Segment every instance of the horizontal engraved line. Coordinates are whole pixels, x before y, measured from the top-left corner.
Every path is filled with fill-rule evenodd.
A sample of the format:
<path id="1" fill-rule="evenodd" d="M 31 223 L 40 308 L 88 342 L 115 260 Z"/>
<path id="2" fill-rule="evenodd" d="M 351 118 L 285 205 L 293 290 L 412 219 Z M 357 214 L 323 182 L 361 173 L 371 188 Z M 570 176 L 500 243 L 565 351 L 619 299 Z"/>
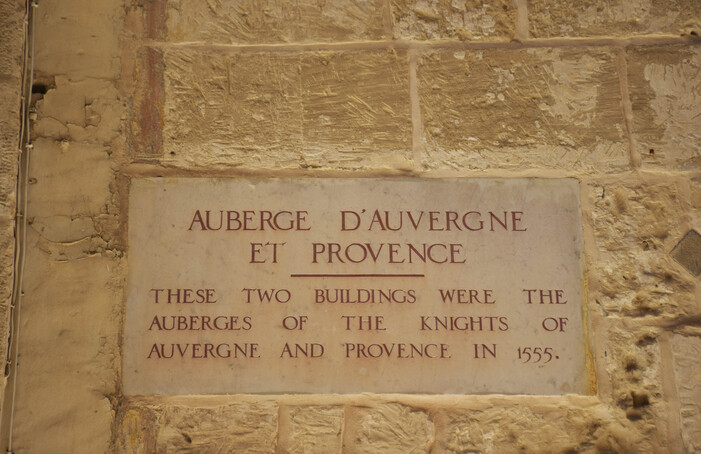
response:
<path id="1" fill-rule="evenodd" d="M 309 273 L 307 274 L 290 274 L 290 277 L 425 277 L 425 274 L 392 274 L 390 273 L 372 274 L 340 273 Z"/>

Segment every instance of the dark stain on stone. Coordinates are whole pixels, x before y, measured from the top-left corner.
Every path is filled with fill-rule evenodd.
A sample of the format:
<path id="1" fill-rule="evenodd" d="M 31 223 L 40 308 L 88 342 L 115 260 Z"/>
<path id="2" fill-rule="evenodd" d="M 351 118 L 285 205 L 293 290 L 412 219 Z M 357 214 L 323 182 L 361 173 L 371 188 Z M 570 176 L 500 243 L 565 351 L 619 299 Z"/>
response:
<path id="1" fill-rule="evenodd" d="M 701 275 L 701 235 L 694 230 L 690 230 L 679 242 L 670 253 L 672 257 L 692 274 L 695 276 Z"/>

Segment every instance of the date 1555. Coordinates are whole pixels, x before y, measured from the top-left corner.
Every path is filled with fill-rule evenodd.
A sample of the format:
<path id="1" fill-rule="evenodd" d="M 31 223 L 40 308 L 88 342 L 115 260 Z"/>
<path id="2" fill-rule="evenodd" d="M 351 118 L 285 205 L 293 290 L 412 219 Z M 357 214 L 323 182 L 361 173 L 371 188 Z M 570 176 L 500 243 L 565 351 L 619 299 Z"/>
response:
<path id="1" fill-rule="evenodd" d="M 555 355 L 551 347 L 518 347 L 518 359 L 525 363 L 548 363 L 554 359 L 559 359 L 559 356 Z"/>

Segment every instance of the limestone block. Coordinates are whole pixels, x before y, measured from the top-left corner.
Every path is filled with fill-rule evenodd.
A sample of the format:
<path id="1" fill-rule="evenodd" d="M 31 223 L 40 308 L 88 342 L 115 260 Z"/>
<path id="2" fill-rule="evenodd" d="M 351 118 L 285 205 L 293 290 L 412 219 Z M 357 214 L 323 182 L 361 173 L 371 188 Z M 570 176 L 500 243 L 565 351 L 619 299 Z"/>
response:
<path id="1" fill-rule="evenodd" d="M 317 453 L 322 454 L 342 451 L 342 436 L 344 416 L 344 410 L 342 406 L 287 406 L 281 408 L 280 417 L 277 453 L 300 453 L 308 454 Z"/>
<path id="2" fill-rule="evenodd" d="M 644 167 L 651 167 L 686 170 L 701 168 L 701 46 L 654 46 L 633 48 L 628 51 L 628 75 L 634 122 L 633 132 L 637 147 L 636 152 L 640 153 Z"/>
<path id="3" fill-rule="evenodd" d="M 121 279 L 119 275 L 119 262 L 98 256 L 71 261 L 57 261 L 48 256 L 37 246 L 39 237 L 30 230 L 28 239 L 26 269 L 32 271 L 25 274 L 21 333 L 14 434 L 16 452 L 65 452 L 84 453 L 107 452 L 111 435 L 112 411 L 109 396 L 116 392 L 117 370 L 121 361 L 118 348 L 120 323 L 118 309 L 121 303 Z"/>
<path id="4" fill-rule="evenodd" d="M 174 50 L 165 53 L 165 104 L 163 134 L 164 161 L 172 165 L 188 167 L 231 167 L 235 166 L 277 168 L 336 166 L 357 167 L 394 158 L 405 161 L 410 155 L 411 127 L 408 94 L 408 63 L 404 52 L 385 51 L 284 54 L 242 54 L 208 53 Z"/>
<path id="5" fill-rule="evenodd" d="M 68 142 L 56 142 L 46 139 L 39 139 L 34 144 L 30 174 L 37 181 L 29 187 L 29 215 L 33 217 L 64 216 L 88 216 L 101 213 L 106 203 L 110 198 L 109 185 L 113 178 L 110 159 L 102 146 Z"/>
<path id="6" fill-rule="evenodd" d="M 508 452 L 539 453 L 587 452 L 604 452 L 621 452 L 640 444 L 640 436 L 610 415 L 603 406 L 582 408 L 567 401 L 552 402 L 520 401 L 496 397 L 464 409 L 453 409 L 441 410 L 436 417 L 437 437 L 435 448 L 431 452 L 444 454 L 475 453 L 494 454 Z"/>
<path id="7" fill-rule="evenodd" d="M 591 285 L 592 295 L 605 313 L 618 313 L 630 316 L 667 316 L 693 313 L 695 309 L 693 277 L 668 254 L 686 232 L 684 225 L 686 219 L 685 208 L 678 185 L 673 181 L 658 180 L 653 182 L 611 183 L 599 184 L 589 188 L 590 201 L 593 205 L 589 220 L 593 228 L 599 257 L 591 265 L 592 274 Z"/>
<path id="8" fill-rule="evenodd" d="M 695 0 L 583 0 L 575 2 L 563 2 L 556 0 L 528 0 L 528 14 L 531 37 L 543 38 L 569 36 L 574 37 L 603 36 L 623 36 L 649 34 L 669 34 L 677 36 L 681 34 L 699 33 L 701 29 L 701 4 Z"/>
<path id="9" fill-rule="evenodd" d="M 409 71 L 406 52 L 390 50 L 363 53 L 356 52 L 306 54 L 302 57 L 303 161 L 313 167 L 329 165 L 356 167 L 362 165 L 385 165 L 389 162 L 406 160 L 411 158 L 411 125 L 408 86 Z"/>
<path id="10" fill-rule="evenodd" d="M 610 172 L 625 169 L 629 161 L 622 114 L 619 84 L 613 51 L 606 49 L 553 49 L 538 48 L 515 50 L 443 51 L 425 55 L 420 61 L 418 75 L 426 151 L 425 165 L 431 168 L 465 168 L 472 169 L 529 167 L 556 168 Z"/>
<path id="11" fill-rule="evenodd" d="M 385 404 L 375 407 L 353 407 L 348 409 L 346 415 L 346 426 L 344 434 L 343 452 L 351 454 L 360 453 L 396 452 L 407 453 L 423 453 L 428 451 L 434 441 L 434 430 L 432 421 L 426 412 L 397 404 Z"/>
<path id="12" fill-rule="evenodd" d="M 330 0 L 321 2 L 313 0 L 257 0 L 204 2 L 199 0 L 168 0 L 166 5 L 167 17 L 167 39 L 171 41 L 199 41 L 214 43 L 234 44 L 312 42 L 322 42 L 376 40 L 386 38 L 386 7 L 383 0 L 372 0 L 362 1 Z"/>
<path id="13" fill-rule="evenodd" d="M 163 140 L 166 160 L 178 163 L 182 166 L 241 165 L 258 163 L 282 167 L 291 167 L 299 160 L 301 143 L 301 120 L 300 60 L 298 55 L 242 54 L 207 54 L 200 52 L 170 51 L 165 54 L 165 97 Z"/>
<path id="14" fill-rule="evenodd" d="M 258 453 L 274 453 L 277 433 L 277 406 L 271 403 L 243 403 L 206 406 L 168 405 L 161 411 L 155 451 L 159 453 L 184 452 L 235 452 Z"/>
<path id="15" fill-rule="evenodd" d="M 36 62 L 35 69 L 50 74 L 64 74 L 74 79 L 81 79 L 86 77 L 99 78 L 116 78 L 120 71 L 120 63 L 119 34 L 124 13 L 121 1 L 95 2 L 91 0 L 63 1 L 56 0 L 47 0 L 40 3 L 36 10 L 38 27 L 36 33 Z"/>
<path id="16" fill-rule="evenodd" d="M 516 11 L 515 2 L 508 0 L 491 0 L 486 2 L 473 0 L 461 2 L 446 0 L 392 0 L 391 4 L 393 20 L 393 35 L 395 39 L 416 39 L 425 40 L 448 39 L 501 41 L 509 41 L 514 33 L 516 18 Z"/>
<path id="17" fill-rule="evenodd" d="M 673 335 L 672 344 L 676 385 L 681 409 L 682 435 L 686 452 L 691 453 L 701 451 L 701 389 L 699 385 L 701 381 L 701 338 L 696 336 Z"/>

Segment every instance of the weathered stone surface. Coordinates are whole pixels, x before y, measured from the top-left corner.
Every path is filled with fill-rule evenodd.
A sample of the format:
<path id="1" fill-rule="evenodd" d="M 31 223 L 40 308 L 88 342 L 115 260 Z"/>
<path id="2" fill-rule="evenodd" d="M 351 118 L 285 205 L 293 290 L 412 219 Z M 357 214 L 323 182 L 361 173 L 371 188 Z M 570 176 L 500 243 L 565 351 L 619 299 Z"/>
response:
<path id="1" fill-rule="evenodd" d="M 242 54 L 198 53 L 172 50 L 165 54 L 165 122 L 163 134 L 164 161 L 174 165 L 198 167 L 237 166 L 278 168 L 327 166 L 356 167 L 394 159 L 405 160 L 410 157 L 411 126 L 408 97 L 408 65 L 405 53 L 397 51 L 339 52 L 291 54 Z"/>
<path id="2" fill-rule="evenodd" d="M 107 258 L 93 257 L 70 261 L 53 258 L 41 250 L 39 236 L 30 230 L 27 248 L 27 269 L 33 270 L 25 275 L 20 346 L 20 363 L 18 371 L 14 434 L 16 452 L 107 452 L 111 434 L 112 413 L 109 398 L 117 389 L 116 372 L 120 362 L 118 339 L 120 320 L 118 309 L 121 299 L 121 281 L 118 264 Z"/>
<path id="3" fill-rule="evenodd" d="M 24 33 L 23 25 L 24 11 L 24 3 L 18 0 L 0 0 L 0 105 L 4 107 L 0 113 L 0 216 L 13 218 L 16 180 L 19 151 L 21 93 L 22 88 L 21 73 L 22 69 Z M 10 265 L 3 256 L 0 260 L 0 274 Z M 0 283 L 0 301 L 4 301 L 3 283 Z M 2 247 L 1 251 L 11 251 Z"/>
<path id="4" fill-rule="evenodd" d="M 436 417 L 436 444 L 433 451 L 447 454 L 520 452 L 529 453 L 598 452 L 624 452 L 628 449 L 650 447 L 640 442 L 640 435 L 631 430 L 630 422 L 617 420 L 603 405 L 575 406 L 567 401 L 553 402 L 517 401 L 496 397 L 470 404 L 467 409 L 452 409 L 439 411 Z"/>
<path id="5" fill-rule="evenodd" d="M 173 452 L 221 451 L 228 452 L 275 453 L 277 426 L 277 409 L 274 404 L 258 403 L 239 403 L 235 404 L 211 407 L 203 406 L 191 407 L 178 405 L 168 406 L 161 417 L 157 440 L 156 452 L 168 453 Z"/>
<path id="6" fill-rule="evenodd" d="M 36 179 L 36 183 L 30 185 L 29 194 L 29 211 L 31 217 L 68 216 L 72 217 L 97 215 L 102 212 L 111 197 L 109 185 L 113 177 L 111 165 L 108 154 L 102 146 L 71 142 L 57 142 L 47 139 L 39 139 L 35 141 L 32 153 L 32 168 L 30 176 Z"/>
<path id="7" fill-rule="evenodd" d="M 347 409 L 344 435 L 343 452 L 348 454 L 386 452 L 417 453 L 428 452 L 434 442 L 434 430 L 432 420 L 426 412 L 399 404 L 388 403 L 379 405 L 375 407 L 352 407 Z"/>
<path id="8" fill-rule="evenodd" d="M 344 417 L 344 408 L 340 406 L 286 406 L 281 408 L 280 416 L 277 453 L 300 453 L 308 454 L 315 453 L 322 454 L 334 452 L 342 452 L 342 437 Z"/>
<path id="9" fill-rule="evenodd" d="M 262 164 L 283 167 L 295 166 L 300 160 L 302 121 L 301 115 L 300 60 L 299 55 L 241 54 L 227 55 L 170 51 L 165 54 L 165 104 L 163 134 L 163 144 L 166 160 L 185 166 L 197 166 L 226 165 L 233 166 Z"/>
<path id="10" fill-rule="evenodd" d="M 55 81 L 55 87 L 47 91 L 43 98 L 36 103 L 37 117 L 33 127 L 33 137 L 49 137 L 64 141 L 94 142 L 107 144 L 119 135 L 122 110 L 121 101 L 114 85 L 108 81 L 93 79 L 76 82 L 71 81 L 65 76 L 56 76 Z"/>
<path id="11" fill-rule="evenodd" d="M 278 409 L 276 403 L 263 400 L 259 402 L 237 402 L 225 397 L 215 398 L 133 399 L 125 400 L 117 412 L 118 427 L 113 442 L 116 452 L 141 453 L 201 452 L 233 452 L 274 453 L 277 442 Z"/>
<path id="12" fill-rule="evenodd" d="M 696 336 L 690 336 L 674 335 L 671 340 L 674 357 L 674 367 L 677 391 L 679 395 L 682 427 L 682 436 L 687 453 L 697 452 L 701 450 L 701 388 L 699 384 L 701 380 L 701 338 Z"/>
<path id="13" fill-rule="evenodd" d="M 506 41 L 510 40 L 514 33 L 516 18 L 516 3 L 509 0 L 493 0 L 485 2 L 473 0 L 459 2 L 447 0 L 392 0 L 393 34 L 395 39 L 435 39 L 456 38 L 462 40 L 475 40 Z"/>
<path id="14" fill-rule="evenodd" d="M 210 43 L 265 43 L 320 42 L 375 40 L 385 38 L 388 24 L 387 8 L 383 0 L 373 0 L 358 2 L 350 2 L 343 0 L 330 0 L 321 2 L 313 0 L 258 0 L 205 2 L 198 0 L 167 0 L 167 36 L 169 41 L 202 41 Z"/>
<path id="15" fill-rule="evenodd" d="M 119 35 L 123 14 L 122 1 L 110 1 L 96 2 L 92 0 L 67 1 L 43 1 L 37 9 L 37 20 L 38 26 L 36 32 L 36 69 L 52 75 L 57 74 L 69 74 L 72 79 L 93 78 L 116 78 L 120 71 L 120 62 Z"/>
<path id="16" fill-rule="evenodd" d="M 684 234 L 685 206 L 678 186 L 675 182 L 663 180 L 643 183 L 610 183 L 593 185 L 590 189 L 590 199 L 593 209 L 589 218 L 593 227 L 598 254 L 592 266 L 592 275 L 590 279 L 592 295 L 605 311 L 630 316 L 665 316 L 692 313 L 695 309 L 693 280 L 668 253 Z"/>
<path id="17" fill-rule="evenodd" d="M 518 50 L 443 51 L 424 56 L 420 63 L 418 76 L 427 155 L 425 165 L 431 168 L 466 168 L 471 169 L 532 167 L 611 171 L 627 168 L 629 160 L 620 104 L 621 100 L 614 54 L 609 50 L 553 49 L 525 49 Z"/>
<path id="18" fill-rule="evenodd" d="M 409 72 L 406 52 L 390 49 L 382 51 L 304 54 L 302 58 L 303 160 L 305 166 L 341 166 L 348 167 L 390 165 L 394 162 L 401 162 L 411 157 L 411 128 L 408 85 Z"/>
<path id="19" fill-rule="evenodd" d="M 119 410 L 117 415 L 120 429 L 116 434 L 115 445 L 118 452 L 142 453 L 221 452 L 274 453 L 276 444 L 278 419 L 277 414 L 277 405 L 272 402 L 232 402 L 224 397 L 216 399 L 194 399 L 143 401 L 138 399 L 127 401 Z"/>
<path id="20" fill-rule="evenodd" d="M 20 0 L 0 0 L 0 37 L 0 81 L 9 85 L 2 90 L 2 95 L 10 95 L 13 93 L 18 93 L 22 86 L 17 85 L 21 76 L 21 67 L 23 58 L 24 28 L 23 24 L 24 16 L 24 2 Z M 3 110 L 3 117 L 6 113 Z M 7 107 L 13 106 L 8 104 Z"/>
<path id="21" fill-rule="evenodd" d="M 667 418 L 667 409 L 662 391 L 662 368 L 660 347 L 658 341 L 659 331 L 653 328 L 639 327 L 625 320 L 611 319 L 608 324 L 607 333 L 605 325 L 600 327 L 599 336 L 606 336 L 607 343 L 604 354 L 604 367 L 610 386 L 614 406 L 611 411 L 620 419 L 624 417 L 634 424 L 628 426 L 632 437 L 637 432 L 638 441 L 641 445 L 637 452 L 654 452 L 653 446 L 664 438 L 664 434 L 658 435 L 657 418 Z"/>
<path id="22" fill-rule="evenodd" d="M 676 47 L 672 46 L 655 46 L 630 49 L 627 54 L 628 62 L 628 75 L 634 122 L 633 131 L 637 146 L 636 152 L 640 154 L 645 167 L 659 167 L 684 170 L 701 168 L 701 72 L 701 47 L 697 46 Z"/>
<path id="23" fill-rule="evenodd" d="M 675 35 L 697 33 L 701 32 L 701 4 L 695 0 L 582 0 L 572 3 L 555 0 L 536 0 L 528 2 L 528 13 L 531 36 L 539 38 L 567 36 L 576 37 L 599 36 L 620 36 L 659 33 Z"/>

